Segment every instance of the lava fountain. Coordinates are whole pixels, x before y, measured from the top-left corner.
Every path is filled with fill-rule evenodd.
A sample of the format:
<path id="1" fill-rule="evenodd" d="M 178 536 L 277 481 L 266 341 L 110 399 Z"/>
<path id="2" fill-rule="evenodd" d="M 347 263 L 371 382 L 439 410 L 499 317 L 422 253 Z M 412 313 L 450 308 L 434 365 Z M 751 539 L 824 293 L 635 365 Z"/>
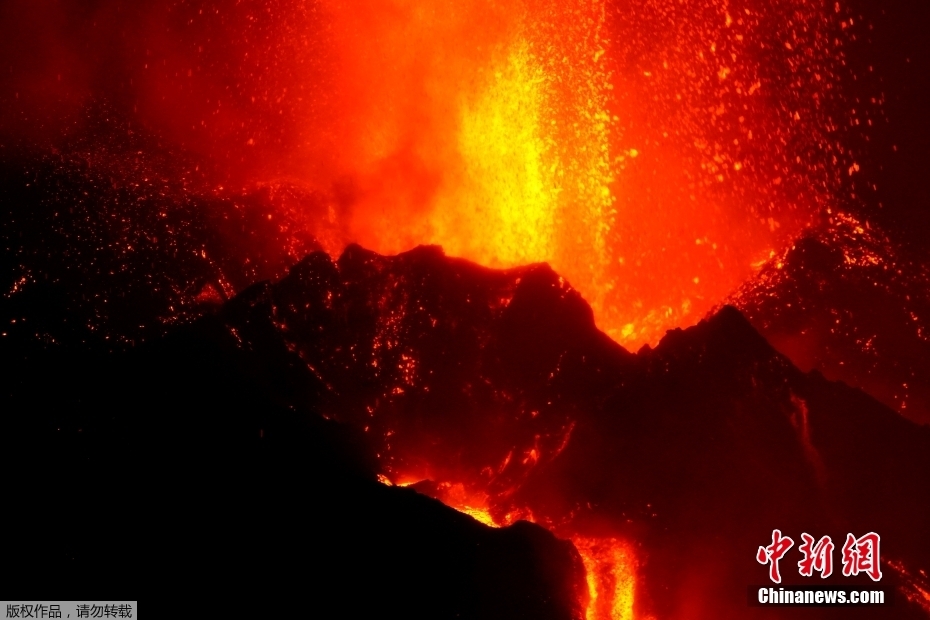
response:
<path id="1" fill-rule="evenodd" d="M 853 27 L 840 5 L 793 0 L 762 4 L 706 1 L 684 5 L 666 0 L 539 2 L 465 2 L 452 9 L 435 3 L 375 2 L 364 20 L 340 2 L 327 7 L 337 26 L 335 80 L 344 97 L 338 169 L 349 239 L 383 253 L 396 253 L 422 243 L 440 244 L 448 253 L 498 268 L 547 261 L 591 302 L 600 327 L 628 348 L 655 342 L 668 328 L 694 323 L 836 199 L 844 178 L 858 169 L 841 141 L 849 122 L 839 90 L 846 29 Z"/>
<path id="2" fill-rule="evenodd" d="M 849 75 L 844 51 L 861 26 L 842 3 L 813 0 L 698 0 L 684 4 L 675 0 L 467 0 L 455 3 L 404 0 L 247 2 L 224 6 L 192 1 L 128 8 L 103 2 L 87 20 L 94 36 L 77 40 L 60 56 L 89 65 L 67 72 L 54 60 L 15 84 L 24 111 L 39 95 L 73 82 L 90 81 L 69 91 L 124 101 L 134 121 L 194 155 L 211 190 L 236 193 L 257 186 L 288 189 L 311 198 L 278 206 L 282 222 L 303 210 L 299 226 L 335 256 L 351 241 L 388 255 L 422 244 L 441 244 L 447 253 L 498 268 L 546 261 L 591 302 L 599 327 L 629 349 L 657 342 L 666 329 L 694 324 L 829 207 L 844 208 L 850 200 L 847 184 L 861 172 L 848 135 L 867 125 L 880 103 L 847 101 L 841 87 Z"/>
<path id="3" fill-rule="evenodd" d="M 451 4 L 432 0 L 343 0 L 244 2 L 226 8 L 191 0 L 145 9 L 137 23 L 120 30 L 126 65 L 115 72 L 119 97 L 132 102 L 133 119 L 209 161 L 225 186 L 298 187 L 326 204 L 301 220 L 305 229 L 333 256 L 352 241 L 383 254 L 395 254 L 421 244 L 440 244 L 448 254 L 496 268 L 546 261 L 591 304 L 599 328 L 628 348 L 655 343 L 669 328 L 694 324 L 831 206 L 842 206 L 845 180 L 860 172 L 845 139 L 866 117 L 846 104 L 840 87 L 845 76 L 844 49 L 858 25 L 840 3 L 815 0 L 465 0 Z M 636 558 L 631 545 L 613 538 L 592 538 L 569 531 L 589 572 L 589 618 L 632 618 Z M 445 498 L 446 502 L 487 521 L 487 500 Z M 118 3 L 101 3 L 97 18 L 124 25 Z M 470 480 L 438 480 L 451 488 Z"/>

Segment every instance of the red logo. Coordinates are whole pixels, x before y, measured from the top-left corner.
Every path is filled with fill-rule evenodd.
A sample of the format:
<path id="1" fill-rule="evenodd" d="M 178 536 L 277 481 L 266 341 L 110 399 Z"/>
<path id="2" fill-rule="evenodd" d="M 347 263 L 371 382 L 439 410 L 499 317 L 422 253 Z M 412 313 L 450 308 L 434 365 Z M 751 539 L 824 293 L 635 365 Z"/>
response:
<path id="1" fill-rule="evenodd" d="M 851 534 L 847 534 L 847 540 L 842 549 L 843 561 L 843 576 L 854 576 L 864 571 L 874 581 L 879 581 L 882 577 L 879 560 L 880 546 L 880 536 L 873 531 L 857 539 Z"/>
<path id="2" fill-rule="evenodd" d="M 852 534 L 848 534 L 842 549 L 842 574 L 847 577 L 857 575 L 861 572 L 868 574 L 873 581 L 879 581 L 882 577 L 880 566 L 880 536 L 872 531 L 858 539 Z M 815 538 L 807 533 L 801 533 L 802 543 L 798 548 L 803 557 L 798 563 L 799 575 L 810 578 L 815 571 L 820 572 L 823 579 L 833 574 L 833 551 L 835 547 L 830 536 L 824 536 L 815 543 Z M 781 583 L 779 562 L 795 543 L 789 536 L 783 536 L 780 530 L 776 529 L 772 533 L 772 541 L 770 545 L 758 548 L 756 559 L 762 565 L 769 565 L 769 577 L 772 582 Z"/>
<path id="3" fill-rule="evenodd" d="M 780 530 L 775 529 L 772 535 L 772 544 L 767 547 L 759 547 L 756 558 L 761 565 L 770 564 L 769 572 L 771 580 L 775 583 L 781 583 L 781 577 L 779 569 L 779 561 L 793 545 L 794 541 L 789 537 L 782 537 Z"/>
<path id="4" fill-rule="evenodd" d="M 829 536 L 824 536 L 814 545 L 814 538 L 806 533 L 802 533 L 803 544 L 798 548 L 804 556 L 802 560 L 798 563 L 800 576 L 811 577 L 815 569 L 821 573 L 821 578 L 828 578 L 833 572 L 832 552 L 834 548 L 834 544 Z"/>

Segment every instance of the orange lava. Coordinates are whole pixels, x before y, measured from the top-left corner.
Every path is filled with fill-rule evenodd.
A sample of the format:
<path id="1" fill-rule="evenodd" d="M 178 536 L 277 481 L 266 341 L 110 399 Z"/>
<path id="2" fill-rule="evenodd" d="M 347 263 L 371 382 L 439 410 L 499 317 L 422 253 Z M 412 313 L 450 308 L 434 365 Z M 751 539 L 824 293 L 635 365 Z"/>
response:
<path id="1" fill-rule="evenodd" d="M 589 598 L 586 613 L 586 620 L 634 620 L 634 601 L 637 563 L 633 548 L 629 543 L 615 538 L 571 535 L 570 538 L 582 559 L 586 573 Z M 432 489 L 433 496 L 449 506 L 490 527 L 500 527 L 509 525 L 519 519 L 534 521 L 532 514 L 522 511 L 496 516 L 490 508 L 487 494 L 470 492 L 463 483 L 440 483 Z M 380 480 L 387 485 L 393 484 L 385 476 L 379 476 Z M 560 529 L 570 531 L 570 523 Z M 408 486 L 411 482 L 401 482 L 399 486 Z"/>
<path id="2" fill-rule="evenodd" d="M 502 525 L 494 519 L 489 508 L 487 495 L 476 493 L 469 493 L 463 484 L 453 484 L 445 483 L 438 485 L 437 499 L 461 512 L 467 514 L 479 522 L 491 527 L 498 527 Z"/>
<path id="3" fill-rule="evenodd" d="M 449 254 L 499 268 L 546 260 L 592 304 L 599 327 L 630 349 L 657 341 L 667 329 L 696 323 L 830 206 L 841 208 L 850 200 L 848 182 L 869 173 L 848 146 L 848 136 L 869 125 L 881 101 L 846 101 L 842 89 L 849 77 L 844 47 L 867 28 L 841 0 L 464 0 L 271 0 L 222 4 L 187 1 L 146 3 L 129 13 L 120 2 L 99 2 L 86 21 L 94 27 L 85 44 L 58 48 L 36 39 L 49 66 L 14 73 L 23 114 L 3 126 L 38 126 L 29 109 L 36 98 L 65 88 L 79 106 L 100 77 L 120 101 L 131 102 L 132 124 L 162 137 L 199 163 L 190 176 L 233 193 L 264 188 L 284 234 L 293 229 L 295 254 L 306 251 L 308 235 L 334 255 L 352 241 L 381 253 L 397 253 L 421 244 L 440 244 Z M 18 0 L 14 4 L 39 23 L 55 12 Z"/>
<path id="4" fill-rule="evenodd" d="M 168 137 L 209 165 L 229 191 L 264 187 L 282 222 L 297 222 L 334 256 L 352 241 L 386 255 L 424 244 L 441 244 L 447 253 L 496 268 L 546 261 L 591 303 L 599 327 L 630 349 L 657 341 L 667 329 L 695 324 L 828 207 L 843 201 L 843 184 L 863 173 L 846 135 L 869 123 L 870 103 L 845 101 L 841 87 L 848 76 L 843 49 L 862 25 L 836 0 L 463 0 L 453 3 L 436 0 L 274 0 L 217 7 L 192 0 L 143 10 L 123 38 L 140 41 L 128 50 L 135 121 Z"/>
<path id="5" fill-rule="evenodd" d="M 839 140 L 838 125 L 845 124 L 837 93 L 846 20 L 839 4 L 797 0 L 763 3 L 704 0 L 684 6 L 675 0 L 506 0 L 469 0 L 450 10 L 441 2 L 368 1 L 364 12 L 334 0 L 326 4 L 334 24 L 336 97 L 340 108 L 332 173 L 340 179 L 345 238 L 382 253 L 397 253 L 422 243 L 441 244 L 447 253 L 498 268 L 547 261 L 591 302 L 599 327 L 628 348 L 655 342 L 670 328 L 695 323 L 834 200 L 844 175 L 858 171 Z M 336 255 L 343 245 L 335 242 L 329 250 Z"/>
<path id="6" fill-rule="evenodd" d="M 634 616 L 635 570 L 636 564 L 634 552 L 627 543 L 613 538 L 592 538 L 576 536 L 571 539 L 582 557 L 587 575 L 590 599 L 585 620 L 633 620 Z"/>
<path id="7" fill-rule="evenodd" d="M 352 241 L 383 254 L 397 253 L 421 244 L 441 244 L 447 253 L 496 268 L 546 261 L 591 303 L 598 326 L 628 349 L 659 341 L 667 329 L 695 324 L 839 198 L 846 180 L 860 173 L 860 165 L 843 142 L 865 112 L 843 101 L 844 46 L 859 26 L 836 0 L 462 0 L 452 3 L 435 0 L 273 0 L 202 9 L 196 2 L 180 3 L 151 20 L 138 75 L 139 117 L 227 171 L 228 187 L 260 184 L 284 221 L 297 221 L 333 256 Z M 633 618 L 636 562 L 632 548 L 621 540 L 572 536 L 589 574 L 589 620 Z M 439 499 L 487 524 L 504 525 L 529 514 L 496 515 L 495 502 L 467 491 L 468 485 L 441 483 L 432 490 Z M 412 481 L 441 476 L 424 465 Z M 402 358 L 404 372 L 413 375 L 417 360 Z"/>

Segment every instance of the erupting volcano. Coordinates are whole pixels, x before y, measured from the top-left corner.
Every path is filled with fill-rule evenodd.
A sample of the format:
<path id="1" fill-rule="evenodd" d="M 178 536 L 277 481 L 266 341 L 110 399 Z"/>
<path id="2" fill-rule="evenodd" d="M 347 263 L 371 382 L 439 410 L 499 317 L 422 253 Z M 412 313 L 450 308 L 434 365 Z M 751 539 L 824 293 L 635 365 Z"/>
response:
<path id="1" fill-rule="evenodd" d="M 32 559 L 8 582 L 36 599 L 83 600 L 101 583 L 132 590 L 149 579 L 110 563 L 116 545 L 155 541 L 151 556 L 168 565 L 179 590 L 206 593 L 202 573 L 215 574 L 221 591 L 312 600 L 313 609 L 363 616 L 617 620 L 808 617 L 926 618 L 930 613 L 930 456 L 929 195 L 919 175 L 930 155 L 928 60 L 913 8 L 807 0 L 461 0 L 283 0 L 146 2 L 10 1 L 1 9 L 0 194 L 4 274 L 0 335 L 6 371 L 1 416 L 8 440 L 3 481 L 12 494 L 44 493 L 85 511 L 12 516 L 13 552 Z M 789 608 L 747 605 L 747 587 L 770 583 L 758 557 L 776 531 L 833 537 L 838 560 L 847 534 L 880 533 L 882 584 L 893 606 Z M 147 504 L 138 517 L 92 512 L 90 501 L 132 502 L 141 494 Z M 789 553 L 782 562 L 785 586 L 812 586 Z M 870 577 L 837 571 L 823 585 L 869 587 Z"/>

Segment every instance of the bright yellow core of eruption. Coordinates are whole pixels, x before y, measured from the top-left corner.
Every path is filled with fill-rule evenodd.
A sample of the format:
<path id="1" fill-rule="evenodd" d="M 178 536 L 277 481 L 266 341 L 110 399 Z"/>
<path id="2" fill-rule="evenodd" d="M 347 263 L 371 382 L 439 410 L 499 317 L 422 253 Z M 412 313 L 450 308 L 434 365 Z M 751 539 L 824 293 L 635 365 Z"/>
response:
<path id="1" fill-rule="evenodd" d="M 771 256 L 771 251 L 808 226 L 820 205 L 832 203 L 837 171 L 807 152 L 843 153 L 828 140 L 818 98 L 799 94 L 806 91 L 771 80 L 768 64 L 800 75 L 836 56 L 832 37 L 811 39 L 804 54 L 788 49 L 779 61 L 756 57 L 773 42 L 818 32 L 832 22 L 817 5 L 789 0 L 790 15 L 745 8 L 737 15 L 725 0 L 707 0 L 697 12 L 674 0 L 649 0 L 608 9 L 607 0 L 468 0 L 451 4 L 428 0 L 374 0 L 367 18 L 339 0 L 332 0 L 342 18 L 344 114 L 340 117 L 337 172 L 351 179 L 343 241 L 353 241 L 388 255 L 426 243 L 442 246 L 447 254 L 499 269 L 546 261 L 590 303 L 599 328 L 629 349 L 658 342 L 667 329 L 691 325 L 727 297 Z M 783 19 L 783 32 L 773 32 L 772 20 Z M 326 248 L 337 255 L 345 243 L 331 243 Z M 800 109 L 789 118 L 779 110 Z"/>
<path id="2" fill-rule="evenodd" d="M 545 261 L 567 276 L 594 306 L 606 280 L 606 236 L 612 221 L 608 146 L 607 77 L 599 35 L 603 14 L 603 3 L 568 3 L 547 6 L 562 15 L 548 23 L 524 26 L 509 44 L 502 46 L 489 67 L 482 70 L 476 88 L 460 93 L 457 141 L 458 165 L 445 173 L 445 182 L 436 194 L 430 216 L 431 242 L 442 245 L 448 254 L 465 257 L 488 266 L 507 267 Z M 553 34 L 554 27 L 577 32 Z M 562 40 L 572 41 L 572 48 L 558 42 Z"/>
<path id="3" fill-rule="evenodd" d="M 596 539 L 577 537 L 572 539 L 581 556 L 586 570 L 590 599 L 585 620 L 634 620 L 633 610 L 635 581 L 635 559 L 632 551 L 626 543 L 615 539 Z"/>
<path id="4" fill-rule="evenodd" d="M 546 165 L 553 157 L 551 142 L 542 137 L 542 107 L 544 100 L 545 77 L 540 67 L 536 66 L 528 44 L 524 39 L 518 43 L 503 65 L 490 75 L 485 90 L 476 102 L 464 101 L 458 143 L 462 164 L 457 191 L 444 199 L 459 202 L 452 210 L 440 203 L 433 216 L 433 227 L 438 238 L 452 240 L 448 250 L 454 254 L 470 256 L 485 264 L 513 265 L 547 260 L 553 253 L 554 216 L 558 198 L 555 167 Z M 452 213 L 462 216 L 462 222 L 448 216 Z M 471 233 L 461 237 L 462 226 Z"/>
<path id="5" fill-rule="evenodd" d="M 772 251 L 815 222 L 820 208 L 833 203 L 846 171 L 828 161 L 846 152 L 819 97 L 808 96 L 810 74 L 838 84 L 832 68 L 840 50 L 831 31 L 835 12 L 821 4 L 800 0 L 735 10 L 725 0 L 685 3 L 675 0 L 647 0 L 609 5 L 605 0 L 373 0 L 364 12 L 342 0 L 327 0 L 339 26 L 338 113 L 329 163 L 320 164 L 320 183 L 341 181 L 331 221 L 340 224 L 327 250 L 338 255 L 350 240 L 384 254 L 395 254 L 425 243 L 443 246 L 447 254 L 499 269 L 546 261 L 590 303 L 599 328 L 628 349 L 657 343 L 669 329 L 696 323 L 772 257 Z M 781 44 L 790 39 L 806 40 L 805 54 Z M 772 78 L 784 72 L 799 76 L 790 85 Z"/>

